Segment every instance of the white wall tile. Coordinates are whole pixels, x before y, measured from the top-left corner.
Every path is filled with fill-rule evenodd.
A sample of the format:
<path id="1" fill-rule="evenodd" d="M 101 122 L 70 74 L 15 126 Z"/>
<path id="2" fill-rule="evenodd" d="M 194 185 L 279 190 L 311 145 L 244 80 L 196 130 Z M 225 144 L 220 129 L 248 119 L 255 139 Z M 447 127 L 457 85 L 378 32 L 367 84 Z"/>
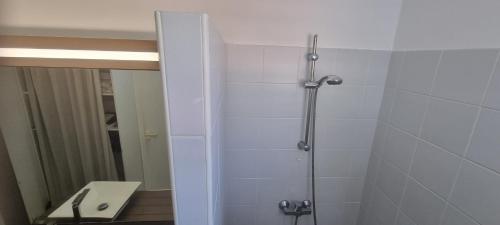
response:
<path id="1" fill-rule="evenodd" d="M 500 110 L 500 65 L 499 67 L 500 62 L 498 62 L 496 66 L 496 69 L 488 88 L 486 97 L 484 105 L 493 108 Z"/>
<path id="2" fill-rule="evenodd" d="M 359 213 L 360 205 L 358 204 L 345 204 L 344 207 L 343 215 L 342 217 L 344 218 L 342 222 L 339 224 L 346 225 L 356 225 Z"/>
<path id="3" fill-rule="evenodd" d="M 401 210 L 409 217 L 419 225 L 432 225 L 439 224 L 441 215 L 445 207 L 445 202 L 437 197 L 438 196 L 429 191 L 423 188 L 421 185 L 410 179 L 408 182 L 403 200 L 401 204 Z"/>
<path id="4" fill-rule="evenodd" d="M 252 104 L 252 102 L 245 103 L 254 108 L 259 111 L 259 115 L 267 117 L 285 117 L 302 118 L 303 116 L 305 97 L 305 92 L 304 88 L 296 84 L 265 84 L 259 89 L 259 93 L 254 95 L 259 97 L 260 103 L 256 104 Z"/>
<path id="5" fill-rule="evenodd" d="M 334 67 L 334 74 L 342 77 L 345 85 L 362 85 L 366 83 L 367 78 L 371 61 L 372 53 L 371 51 L 359 50 L 342 49 L 338 51 L 338 57 L 336 57 Z"/>
<path id="6" fill-rule="evenodd" d="M 267 149 L 265 150 L 256 150 L 256 159 L 257 170 L 256 168 L 258 178 L 291 178 L 305 177 L 307 176 L 308 154 L 304 152 L 295 150 L 271 150 Z"/>
<path id="7" fill-rule="evenodd" d="M 480 225 L 473 221 L 467 216 L 460 212 L 452 206 L 448 205 L 448 206 L 444 215 L 443 220 L 443 225 Z"/>
<path id="8" fill-rule="evenodd" d="M 377 119 L 380 109 L 382 101 L 384 94 L 384 88 L 375 86 L 366 86 L 365 89 L 365 93 L 364 97 L 363 102 L 361 105 L 360 116 L 363 118 L 370 118 Z"/>
<path id="9" fill-rule="evenodd" d="M 226 184 L 225 190 L 227 194 L 226 200 L 226 204 L 256 204 L 257 198 L 257 181 L 254 179 L 226 179 Z"/>
<path id="10" fill-rule="evenodd" d="M 387 124 L 381 121 L 380 120 L 377 124 L 375 135 L 371 150 L 373 155 L 381 156 L 385 147 L 386 139 L 388 132 L 389 128 Z"/>
<path id="11" fill-rule="evenodd" d="M 169 107 L 170 135 L 177 136 L 198 136 L 204 134 L 204 118 L 203 77 L 203 66 L 201 38 L 200 15 L 176 13 L 175 15 L 166 13 L 161 15 L 162 21 L 161 26 L 169 28 L 161 30 L 161 35 L 162 42 L 168 44 L 169 48 L 162 49 L 162 54 L 170 60 L 164 60 L 165 67 L 163 73 L 166 79 L 167 91 L 167 95 Z M 176 29 L 183 30 L 179 33 Z"/>
<path id="12" fill-rule="evenodd" d="M 285 225 L 285 220 L 286 218 L 281 211 L 276 205 L 277 204 L 268 204 L 266 205 L 257 207 L 256 224 L 263 225 Z"/>
<path id="13" fill-rule="evenodd" d="M 316 71 L 315 75 L 316 79 L 326 75 L 334 74 L 334 71 L 335 63 L 337 59 L 338 55 L 338 51 L 337 49 L 325 48 L 321 48 L 317 50 L 317 54 L 319 55 L 319 59 L 316 63 Z M 308 78 L 309 74 L 307 74 Z M 340 74 L 337 75 L 341 76 Z"/>
<path id="14" fill-rule="evenodd" d="M 405 52 L 393 52 L 391 55 L 391 60 L 389 64 L 387 78 L 386 83 L 386 87 L 391 88 L 395 88 L 397 84 L 401 71 L 404 60 Z"/>
<path id="15" fill-rule="evenodd" d="M 417 150 L 414 157 L 410 175 L 428 188 L 441 196 L 441 197 L 446 198 L 451 190 L 455 177 L 458 171 L 461 160 L 462 159 L 444 150 L 439 149 L 429 144 L 420 141 L 417 146 Z"/>
<path id="16" fill-rule="evenodd" d="M 382 121 L 387 122 L 390 120 L 390 116 L 393 108 L 395 97 L 396 99 L 396 88 L 391 88 L 387 86 L 384 88 L 383 99 L 381 103 L 381 107 L 379 113 L 379 119 Z"/>
<path id="17" fill-rule="evenodd" d="M 500 111 L 491 110 L 487 109 L 483 109 L 480 114 L 479 120 L 473 135 L 470 147 L 467 154 L 467 158 L 472 160 L 496 171 L 500 173 L 500 140 L 499 136 L 500 132 Z"/>
<path id="18" fill-rule="evenodd" d="M 349 178 L 317 178 L 317 182 L 316 185 L 317 189 L 316 196 L 317 203 L 343 203 L 347 199 L 347 195 L 349 186 Z"/>
<path id="19" fill-rule="evenodd" d="M 364 86 L 352 86 L 342 85 L 340 86 L 325 86 L 318 91 L 317 108 L 317 113 L 318 117 L 337 118 L 357 118 L 361 113 L 362 105 L 364 101 Z"/>
<path id="20" fill-rule="evenodd" d="M 369 66 L 369 71 L 368 75 L 366 79 L 366 85 L 372 85 L 376 86 L 383 87 L 387 78 L 388 69 L 391 57 L 391 52 L 387 51 L 373 51 L 371 55 L 371 58 Z"/>
<path id="21" fill-rule="evenodd" d="M 376 177 L 382 160 L 378 157 L 376 155 L 372 155 L 370 158 L 367 171 L 365 182 L 365 186 L 373 185 L 371 186 L 374 187 Z M 367 194 L 369 193 L 365 193 L 363 194 Z M 367 189 L 367 187 L 364 188 Z"/>
<path id="22" fill-rule="evenodd" d="M 364 178 L 349 178 L 347 191 L 346 202 L 351 203 L 357 203 L 361 202 L 362 198 L 362 194 L 364 185 Z"/>
<path id="23" fill-rule="evenodd" d="M 226 178 L 255 178 L 257 174 L 256 170 L 257 158 L 255 150 L 246 150 L 244 151 L 224 151 L 224 174 Z"/>
<path id="24" fill-rule="evenodd" d="M 382 105 L 379 114 L 379 122 L 372 148 L 373 153 L 369 162 L 358 225 L 381 225 L 394 224 L 383 220 L 384 210 L 375 207 L 373 202 L 385 198 L 394 200 L 394 190 L 398 185 L 399 176 L 387 165 L 394 165 L 406 172 L 412 163 L 405 194 L 402 198 L 399 215 L 395 225 L 482 225 L 499 224 L 500 220 L 498 214 L 500 203 L 497 193 L 500 188 L 500 165 L 494 160 L 500 157 L 497 150 L 497 118 L 500 113 L 494 109 L 500 108 L 500 91 L 500 75 L 498 68 L 488 84 L 498 52 L 498 50 L 445 50 L 438 64 L 440 51 L 420 51 L 398 52 L 392 54 Z M 428 98 L 427 103 L 416 106 L 402 96 L 403 90 L 423 94 L 422 98 Z M 412 134 L 395 135 L 396 127 Z M 483 105 L 489 108 L 482 108 L 476 125 L 482 97 L 486 97 Z M 438 71 L 433 82 L 434 70 Z M 412 157 L 415 146 L 417 150 Z M 463 164 L 459 175 L 459 167 Z M 377 176 L 377 184 L 373 185 Z M 466 149 L 470 142 L 470 149 Z M 383 160 L 377 157 L 382 155 Z"/>
<path id="25" fill-rule="evenodd" d="M 205 224 L 207 215 L 208 200 L 206 195 L 207 191 L 206 162 L 204 137 L 172 137 L 173 161 L 184 163 L 174 163 L 177 210 L 177 216 L 184 224 Z"/>
<path id="26" fill-rule="evenodd" d="M 481 99 L 485 90 L 486 90 L 489 78 L 493 69 L 498 52 L 497 50 L 482 49 L 484 50 L 463 50 L 445 51 L 442 58 L 438 71 L 434 86 L 432 91 L 432 95 L 455 100 L 475 104 L 480 104 Z"/>
<path id="27" fill-rule="evenodd" d="M 412 220 L 401 212 L 399 212 L 398 217 L 396 223 L 396 225 L 416 225 Z"/>
<path id="28" fill-rule="evenodd" d="M 387 141 L 385 145 L 385 150 L 383 154 L 383 158 L 389 162 L 393 163 L 395 165 L 403 171 L 408 172 L 410 166 L 411 158 L 415 150 L 415 147 L 417 143 L 417 139 L 414 137 L 398 130 L 391 128 L 387 136 Z"/>
<path id="29" fill-rule="evenodd" d="M 228 83 L 226 87 L 228 89 L 226 90 L 227 96 L 225 101 L 226 111 L 226 115 L 239 116 L 245 115 L 250 116 L 254 116 L 262 114 L 262 109 L 264 106 L 263 100 L 265 96 L 262 89 L 263 89 L 261 84 L 241 83 Z"/>
<path id="30" fill-rule="evenodd" d="M 296 118 L 262 118 L 260 124 L 261 128 L 259 132 L 260 132 L 261 140 L 259 143 L 259 147 L 271 148 L 292 149 L 296 149 L 297 143 L 301 138 L 302 119 Z"/>
<path id="31" fill-rule="evenodd" d="M 264 205 L 271 204 L 276 207 L 278 202 L 282 200 L 289 199 L 293 196 L 291 194 L 288 190 L 288 180 L 284 178 L 280 179 L 264 178 L 266 179 L 256 179 L 257 185 L 257 200 L 260 204 Z"/>
<path id="32" fill-rule="evenodd" d="M 234 83 L 229 83 L 227 86 L 226 114 L 232 116 L 253 116 L 276 117 L 291 117 L 302 118 L 304 107 L 305 92 L 304 89 L 296 84 L 280 84 Z"/>
<path id="33" fill-rule="evenodd" d="M 464 152 L 469 139 L 476 116 L 478 112 L 478 108 L 473 106 L 467 105 L 460 103 L 443 100 L 432 99 L 428 111 L 422 130 L 422 138 L 451 152 L 462 155 Z"/>
<path id="34" fill-rule="evenodd" d="M 339 203 L 340 204 L 318 204 L 317 211 L 318 209 L 318 224 L 324 224 L 341 225 L 343 221 L 343 218 L 345 218 L 344 211 L 344 205 Z"/>
<path id="35" fill-rule="evenodd" d="M 352 151 L 350 171 L 350 177 L 363 177 L 365 176 L 367 171 L 370 154 L 371 152 L 367 150 L 362 150 L 358 151 Z"/>
<path id="36" fill-rule="evenodd" d="M 308 56 L 310 49 L 305 47 L 301 47 L 300 49 L 299 47 L 299 53 L 298 72 L 298 76 L 297 81 L 299 82 L 303 82 L 309 75 L 309 65 Z"/>
<path id="37" fill-rule="evenodd" d="M 371 207 L 374 219 L 375 219 L 379 222 L 374 224 L 378 224 L 383 225 L 388 224 L 393 224 L 396 218 L 397 212 L 397 206 L 383 193 L 379 190 L 375 190 Z M 373 221 L 370 221 L 370 223 L 373 223 Z"/>
<path id="38" fill-rule="evenodd" d="M 426 105 L 428 97 L 423 95 L 417 94 L 412 93 L 404 91 L 399 91 L 396 93 L 395 102 L 392 110 L 391 117 L 391 122 L 397 127 L 418 136 L 418 134 L 421 122 L 425 113 Z"/>
<path id="39" fill-rule="evenodd" d="M 263 82 L 263 47 L 261 46 L 228 45 L 227 46 L 227 81 L 232 82 Z"/>
<path id="40" fill-rule="evenodd" d="M 352 155 L 352 151 L 324 151 L 316 151 L 316 157 L 317 177 L 348 177 L 350 174 L 350 168 Z"/>
<path id="41" fill-rule="evenodd" d="M 225 214 L 224 225 L 256 225 L 257 209 L 258 208 L 254 205 L 226 205 L 225 208 Z"/>
<path id="42" fill-rule="evenodd" d="M 225 140 L 225 146 L 228 148 L 241 148 L 245 149 L 252 148 L 256 148 L 259 144 L 261 140 L 260 131 L 261 127 L 260 120 L 256 118 L 238 117 L 227 117 L 224 124 Z"/>
<path id="43" fill-rule="evenodd" d="M 334 120 L 321 118 L 317 118 L 317 127 L 316 138 L 318 148 L 334 148 L 338 149 L 345 148 L 369 148 L 373 140 L 374 131 L 376 127 L 376 120 L 365 120 L 345 119 Z"/>
<path id="44" fill-rule="evenodd" d="M 273 83 L 296 83 L 298 78 L 298 66 L 299 60 L 300 48 L 294 47 L 286 47 L 264 46 L 264 58 L 263 81 Z"/>
<path id="45" fill-rule="evenodd" d="M 500 210 L 500 196 L 497 191 L 500 190 L 500 177 L 498 174 L 479 167 L 468 162 L 464 162 L 454 190 L 450 200 L 455 206 L 464 211 L 482 225 L 496 225 L 500 223 L 500 214 L 498 213 Z"/>
<path id="46" fill-rule="evenodd" d="M 432 83 L 434 79 L 436 70 L 441 53 L 441 51 L 411 51 L 406 53 L 404 62 L 402 68 L 398 83 L 399 88 L 426 94 L 430 92 L 432 87 Z"/>
<path id="47" fill-rule="evenodd" d="M 306 184 L 311 184 L 312 180 L 313 179 L 309 176 L 310 177 L 297 177 L 293 179 L 288 179 L 288 184 L 287 182 L 288 187 L 289 199 L 302 199 L 306 198 L 307 199 L 311 199 L 312 197 L 312 189 L 310 185 L 303 185 Z"/>
<path id="48" fill-rule="evenodd" d="M 406 176 L 401 170 L 394 166 L 389 163 L 382 160 L 378 173 L 377 180 L 377 184 L 381 191 L 385 193 L 395 204 L 399 203 L 403 193 L 404 187 L 406 180 Z"/>

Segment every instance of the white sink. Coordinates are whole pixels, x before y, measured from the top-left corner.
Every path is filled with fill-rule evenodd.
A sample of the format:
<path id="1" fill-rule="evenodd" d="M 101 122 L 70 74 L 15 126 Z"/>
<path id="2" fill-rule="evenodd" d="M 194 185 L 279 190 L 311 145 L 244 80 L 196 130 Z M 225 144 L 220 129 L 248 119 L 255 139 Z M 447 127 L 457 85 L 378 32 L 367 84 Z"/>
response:
<path id="1" fill-rule="evenodd" d="M 48 216 L 51 219 L 70 219 L 74 217 L 72 207 L 72 203 L 78 194 L 82 193 L 84 189 L 90 189 L 79 206 L 80 210 L 80 215 L 82 220 L 94 219 L 101 220 L 113 220 L 125 206 L 129 199 L 142 182 L 131 182 L 109 181 L 94 181 L 89 183 L 70 198 Z M 107 203 L 108 207 L 102 211 L 98 210 L 98 206 L 104 203 Z"/>

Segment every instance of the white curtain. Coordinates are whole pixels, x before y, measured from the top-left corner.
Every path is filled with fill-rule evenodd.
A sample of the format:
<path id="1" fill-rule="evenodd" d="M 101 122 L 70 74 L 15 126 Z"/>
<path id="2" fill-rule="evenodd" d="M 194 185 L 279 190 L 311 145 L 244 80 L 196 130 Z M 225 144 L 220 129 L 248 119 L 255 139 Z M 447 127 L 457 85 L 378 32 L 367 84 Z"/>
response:
<path id="1" fill-rule="evenodd" d="M 59 203 L 90 181 L 99 180 L 117 180 L 117 174 L 110 142 L 106 127 L 100 84 L 99 71 L 90 69 L 44 68 L 24 68 L 22 71 L 25 77 L 28 89 L 30 105 L 33 113 L 35 128 L 39 143 L 40 157 L 43 165 L 50 196 L 53 204 Z"/>

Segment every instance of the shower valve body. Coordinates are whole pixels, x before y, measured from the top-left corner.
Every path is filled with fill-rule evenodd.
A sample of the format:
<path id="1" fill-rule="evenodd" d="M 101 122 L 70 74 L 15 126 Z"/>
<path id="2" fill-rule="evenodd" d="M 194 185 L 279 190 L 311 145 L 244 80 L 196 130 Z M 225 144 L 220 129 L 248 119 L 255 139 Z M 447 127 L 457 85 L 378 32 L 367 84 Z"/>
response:
<path id="1" fill-rule="evenodd" d="M 296 216 L 308 215 L 312 213 L 311 205 L 311 201 L 307 200 L 301 201 L 293 201 L 283 200 L 279 202 L 279 207 L 281 210 L 285 215 Z"/>

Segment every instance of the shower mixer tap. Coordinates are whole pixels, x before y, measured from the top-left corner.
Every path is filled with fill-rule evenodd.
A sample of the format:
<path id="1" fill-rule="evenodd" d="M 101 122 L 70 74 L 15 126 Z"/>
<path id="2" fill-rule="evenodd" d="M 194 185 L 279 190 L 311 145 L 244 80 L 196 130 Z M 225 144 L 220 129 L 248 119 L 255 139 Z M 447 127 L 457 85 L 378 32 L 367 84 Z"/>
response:
<path id="1" fill-rule="evenodd" d="M 283 200 L 279 202 L 279 207 L 284 214 L 286 215 L 297 216 L 308 215 L 312 213 L 311 205 L 312 205 L 311 201 L 309 200 L 297 201 L 293 201 Z"/>

